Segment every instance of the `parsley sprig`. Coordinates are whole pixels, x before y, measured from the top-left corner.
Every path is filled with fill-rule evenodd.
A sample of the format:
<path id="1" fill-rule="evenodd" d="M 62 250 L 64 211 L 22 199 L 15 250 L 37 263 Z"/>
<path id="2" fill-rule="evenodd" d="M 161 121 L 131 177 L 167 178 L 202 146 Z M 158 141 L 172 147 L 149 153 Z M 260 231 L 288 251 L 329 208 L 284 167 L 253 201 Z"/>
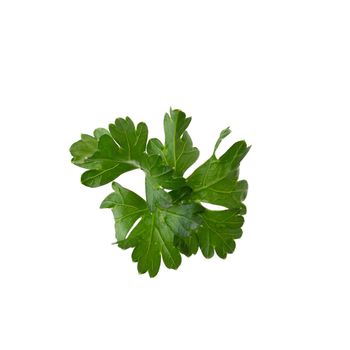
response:
<path id="1" fill-rule="evenodd" d="M 113 192 L 106 197 L 101 204 L 101 208 L 110 208 L 114 216 L 117 245 L 123 249 L 132 248 L 132 260 L 136 262 L 140 274 L 148 272 L 151 277 L 157 276 L 162 260 L 166 267 L 176 270 L 181 263 L 181 254 L 188 256 L 198 253 L 199 248 L 206 258 L 212 258 L 215 252 L 222 259 L 235 250 L 235 240 L 241 237 L 246 208 L 243 202 L 247 194 L 248 186 L 247 181 L 238 179 L 240 162 L 250 150 L 245 141 L 237 141 L 218 159 L 216 152 L 222 140 L 230 134 L 230 128 L 224 129 L 220 134 L 210 158 L 197 168 L 188 178 L 183 177 L 185 172 L 199 158 L 199 150 L 194 146 L 187 130 L 192 118 L 186 116 L 183 111 L 171 109 L 169 114 L 165 113 L 164 122 L 165 139 L 164 143 L 155 138 L 148 140 L 148 129 L 145 123 L 139 123 L 136 127 L 130 117 L 118 118 L 107 129 L 97 128 L 92 135 L 82 134 L 81 139 L 73 144 L 70 149 L 73 164 L 86 169 L 81 178 L 81 182 L 88 187 L 98 187 L 112 182 Z M 121 174 L 139 168 L 145 172 L 146 199 L 114 182 Z M 201 203 L 209 203 L 225 207 L 225 210 L 208 210 Z"/>

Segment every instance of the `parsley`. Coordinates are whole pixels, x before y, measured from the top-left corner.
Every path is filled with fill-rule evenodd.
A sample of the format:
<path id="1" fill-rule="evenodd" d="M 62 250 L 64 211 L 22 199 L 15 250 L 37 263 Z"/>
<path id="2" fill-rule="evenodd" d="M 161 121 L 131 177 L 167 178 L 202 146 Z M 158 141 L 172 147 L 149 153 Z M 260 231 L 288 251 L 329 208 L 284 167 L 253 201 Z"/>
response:
<path id="1" fill-rule="evenodd" d="M 193 145 L 190 137 L 186 130 L 192 120 L 179 110 L 170 110 L 170 114 L 166 113 L 164 119 L 165 140 L 163 144 L 160 140 L 155 138 L 148 140 L 148 130 L 145 123 L 138 123 L 137 128 L 129 117 L 116 119 L 115 124 L 110 124 L 108 130 L 100 128 L 95 130 L 93 136 L 82 134 L 80 140 L 74 143 L 70 149 L 73 164 L 88 169 L 81 175 L 81 182 L 88 187 L 98 187 L 113 181 L 123 173 L 139 168 L 145 172 L 146 200 L 116 182 L 112 183 L 113 192 L 102 201 L 101 208 L 110 208 L 114 214 L 117 245 L 123 249 L 133 248 L 132 260 L 136 262 L 140 274 L 148 272 L 151 277 L 157 276 L 162 259 L 167 268 L 177 269 L 181 263 L 181 254 L 188 256 L 195 254 L 200 249 L 206 258 L 211 258 L 215 253 L 223 259 L 235 250 L 235 239 L 241 238 L 246 208 L 243 202 L 247 193 L 248 185 L 245 180 L 238 180 L 240 162 L 250 150 L 244 141 L 235 142 L 221 157 L 216 158 L 216 151 L 223 139 L 231 133 L 229 127 L 222 131 L 216 143 L 211 157 L 196 169 L 188 178 L 184 178 L 185 171 L 198 159 L 199 151 Z M 204 202 L 224 206 L 226 210 L 209 210 L 200 204 Z"/>

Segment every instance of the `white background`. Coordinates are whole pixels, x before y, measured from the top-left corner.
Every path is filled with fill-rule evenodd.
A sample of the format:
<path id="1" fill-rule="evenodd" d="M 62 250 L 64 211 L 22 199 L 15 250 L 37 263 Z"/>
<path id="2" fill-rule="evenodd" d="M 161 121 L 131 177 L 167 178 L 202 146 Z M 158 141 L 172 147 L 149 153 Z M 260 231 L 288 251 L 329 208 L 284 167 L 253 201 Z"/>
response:
<path id="1" fill-rule="evenodd" d="M 240 349 L 350 349 L 349 267 L 350 263 L 349 185 L 350 49 L 349 1 L 130 1 L 10 1 L 0 1 L 1 218 L 0 223 L 0 348 L 5 350 L 20 349 Z M 194 118 L 189 130 L 195 144 L 201 151 L 200 163 L 209 156 L 220 130 L 230 125 L 233 132 L 220 148 L 221 152 L 234 141 L 245 138 L 253 147 L 241 166 L 241 176 L 249 181 L 248 210 L 243 238 L 238 241 L 235 253 L 226 259 L 185 258 L 178 271 L 162 269 L 155 279 L 138 274 L 129 252 L 111 245 L 114 235 L 112 213 L 99 209 L 100 202 L 111 190 L 109 185 L 96 189 L 86 188 L 80 184 L 81 169 L 70 164 L 69 145 L 78 139 L 81 132 L 90 133 L 97 127 L 105 127 L 117 117 L 129 115 L 137 122 L 143 120 L 150 126 L 150 136 L 162 137 L 162 117 L 170 106 L 180 108 Z M 143 193 L 143 176 L 136 172 L 120 177 L 120 183 Z"/>

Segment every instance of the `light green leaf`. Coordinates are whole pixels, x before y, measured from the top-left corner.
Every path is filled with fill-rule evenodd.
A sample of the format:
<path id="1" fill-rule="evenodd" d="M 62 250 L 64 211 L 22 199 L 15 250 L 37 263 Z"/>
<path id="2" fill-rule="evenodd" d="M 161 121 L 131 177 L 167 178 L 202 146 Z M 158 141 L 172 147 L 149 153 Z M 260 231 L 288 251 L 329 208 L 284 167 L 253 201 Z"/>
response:
<path id="1" fill-rule="evenodd" d="M 214 155 L 216 151 L 223 139 L 227 137 L 231 132 L 230 128 L 228 126 L 226 129 L 222 130 L 218 139 L 215 145 L 213 153 Z"/>
<path id="2" fill-rule="evenodd" d="M 96 129 L 93 136 L 83 135 L 81 140 L 73 144 L 70 150 L 73 157 L 72 162 L 79 166 L 90 170 L 82 174 L 81 182 L 88 187 L 97 187 L 109 183 L 125 172 L 138 168 L 144 159 L 148 133 L 147 126 L 143 123 L 139 123 L 136 129 L 131 119 L 127 117 L 127 119 L 117 118 L 114 124 L 110 124 L 109 131 L 105 129 Z"/>

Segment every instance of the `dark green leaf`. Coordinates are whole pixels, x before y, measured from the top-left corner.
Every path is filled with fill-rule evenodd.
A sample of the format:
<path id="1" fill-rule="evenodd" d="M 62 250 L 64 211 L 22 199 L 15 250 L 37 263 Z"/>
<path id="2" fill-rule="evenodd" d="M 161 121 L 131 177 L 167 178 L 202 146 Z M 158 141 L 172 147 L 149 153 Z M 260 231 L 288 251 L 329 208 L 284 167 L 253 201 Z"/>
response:
<path id="1" fill-rule="evenodd" d="M 241 228 L 244 222 L 243 216 L 237 214 L 237 211 L 233 210 L 217 211 L 206 210 L 201 216 L 203 220 L 203 222 L 196 233 L 201 251 L 206 258 L 211 258 L 214 254 L 214 249 L 218 256 L 224 259 L 228 254 L 233 253 L 235 246 L 235 241 L 233 240 L 240 238 L 242 234 Z"/>
<path id="2" fill-rule="evenodd" d="M 175 246 L 179 249 L 180 252 L 188 257 L 197 253 L 199 246 L 197 234 L 193 233 L 190 236 L 186 237 L 175 236 L 174 242 Z"/>
<path id="3" fill-rule="evenodd" d="M 181 176 L 176 175 L 173 169 L 169 166 L 165 164 L 160 156 L 155 154 L 151 154 L 144 158 L 142 163 L 142 167 L 149 177 L 153 178 L 153 182 L 164 188 L 169 189 L 177 189 L 182 187 L 186 185 L 185 179 Z"/>
<path id="4" fill-rule="evenodd" d="M 224 259 L 228 254 L 233 253 L 235 246 L 235 241 L 233 240 L 240 238 L 242 234 L 242 227 L 244 220 L 239 210 L 234 210 L 212 211 L 207 209 L 202 213 L 200 214 L 202 223 L 199 228 L 188 237 L 176 237 L 175 244 L 184 255 L 189 256 L 197 253 L 199 246 L 205 258 L 209 258 L 213 257 L 215 251 L 218 256 Z"/>
<path id="5" fill-rule="evenodd" d="M 138 269 L 140 273 L 148 272 L 151 277 L 156 275 L 160 266 L 160 258 L 162 257 L 164 264 L 169 268 L 175 269 L 180 265 L 181 261 L 180 253 L 174 244 L 174 237 L 178 236 L 182 237 L 189 236 L 191 231 L 197 229 L 201 221 L 199 213 L 203 211 L 203 207 L 195 203 L 184 205 L 172 205 L 171 196 L 162 189 L 153 187 L 151 179 L 147 179 L 147 204 L 143 199 L 133 192 L 116 183 L 113 183 L 114 192 L 107 196 L 101 205 L 101 208 L 111 208 L 115 219 L 115 223 L 116 235 L 118 244 L 121 248 L 126 249 L 131 247 L 135 248 L 132 255 L 134 260 L 138 262 Z M 134 229 L 130 230 L 139 217 L 141 220 Z"/>

